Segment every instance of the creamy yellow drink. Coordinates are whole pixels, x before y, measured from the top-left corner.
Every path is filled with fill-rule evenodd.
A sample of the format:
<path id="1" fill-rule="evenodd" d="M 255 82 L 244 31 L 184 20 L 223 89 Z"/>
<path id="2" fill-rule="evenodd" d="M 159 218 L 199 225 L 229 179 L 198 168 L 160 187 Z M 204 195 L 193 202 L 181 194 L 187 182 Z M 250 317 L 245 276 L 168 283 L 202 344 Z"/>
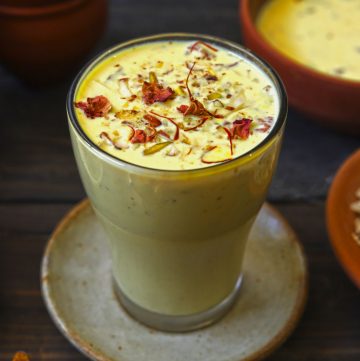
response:
<path id="1" fill-rule="evenodd" d="M 286 114 L 286 98 L 282 87 L 273 73 L 253 55 L 234 44 L 211 38 L 180 34 L 141 39 L 121 45 L 102 55 L 81 74 L 74 84 L 68 99 L 69 124 L 75 155 L 83 183 L 96 213 L 110 238 L 114 279 L 121 299 L 130 313 L 144 323 L 166 330 L 189 330 L 212 322 L 221 316 L 233 303 L 239 288 L 242 260 L 249 231 L 263 202 L 276 165 Z"/>
<path id="2" fill-rule="evenodd" d="M 257 26 L 260 32 L 270 44 L 294 60 L 322 72 L 335 76 L 351 80 L 360 81 L 360 0 L 271 0 L 266 2 L 257 19 Z"/>
<path id="3" fill-rule="evenodd" d="M 168 42 L 139 45 L 116 54 L 94 68 L 81 85 L 76 96 L 77 115 L 81 126 L 92 142 L 108 153 L 127 162 L 151 168 L 172 170 L 200 168 L 230 160 L 251 150 L 264 139 L 271 130 L 278 113 L 278 103 L 275 91 L 268 77 L 251 63 L 224 49 L 213 47 L 206 43 L 186 41 Z M 105 108 L 104 114 L 91 114 L 91 108 L 96 101 Z M 153 100 L 157 95 L 161 98 Z"/>

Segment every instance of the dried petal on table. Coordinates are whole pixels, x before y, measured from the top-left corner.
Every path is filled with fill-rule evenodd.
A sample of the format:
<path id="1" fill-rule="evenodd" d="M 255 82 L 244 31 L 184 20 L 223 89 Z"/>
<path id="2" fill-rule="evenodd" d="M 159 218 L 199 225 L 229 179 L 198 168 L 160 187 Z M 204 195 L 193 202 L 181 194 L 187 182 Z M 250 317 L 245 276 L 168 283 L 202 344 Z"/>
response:
<path id="1" fill-rule="evenodd" d="M 30 361 L 30 359 L 28 355 L 26 355 L 28 354 L 22 351 L 18 351 L 18 353 L 17 351 L 13 357 L 12 361 Z"/>

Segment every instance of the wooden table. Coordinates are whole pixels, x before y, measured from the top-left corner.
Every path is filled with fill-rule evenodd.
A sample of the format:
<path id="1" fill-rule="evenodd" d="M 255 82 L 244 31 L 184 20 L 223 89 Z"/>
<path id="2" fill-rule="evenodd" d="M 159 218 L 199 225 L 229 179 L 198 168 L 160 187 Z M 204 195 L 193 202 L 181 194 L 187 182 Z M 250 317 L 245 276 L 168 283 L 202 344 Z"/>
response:
<path id="1" fill-rule="evenodd" d="M 49 235 L 57 222 L 74 204 L 85 196 L 74 161 L 67 128 L 64 103 L 71 77 L 56 85 L 40 89 L 28 88 L 5 69 L 0 68 L 1 139 L 0 144 L 0 360 L 10 360 L 14 352 L 21 349 L 30 353 L 33 360 L 86 360 L 83 356 L 62 336 L 51 321 L 41 298 L 39 282 L 39 269 L 43 250 Z M 336 170 L 343 160 L 360 145 L 359 138 L 337 134 L 321 127 L 295 112 L 290 111 L 284 144 L 277 173 L 268 198 L 287 218 L 303 242 L 309 260 L 310 276 L 310 289 L 308 305 L 299 326 L 285 344 L 271 356 L 269 360 L 292 361 L 299 360 L 360 361 L 360 292 L 348 279 L 337 262 L 330 248 L 324 220 L 324 206 L 326 193 Z M 176 31 L 182 31 L 215 34 L 241 43 L 237 13 L 237 0 L 185 0 L 181 1 L 155 0 L 114 0 L 110 5 L 109 26 L 102 42 L 97 46 L 97 51 L 127 39 L 153 33 Z"/>

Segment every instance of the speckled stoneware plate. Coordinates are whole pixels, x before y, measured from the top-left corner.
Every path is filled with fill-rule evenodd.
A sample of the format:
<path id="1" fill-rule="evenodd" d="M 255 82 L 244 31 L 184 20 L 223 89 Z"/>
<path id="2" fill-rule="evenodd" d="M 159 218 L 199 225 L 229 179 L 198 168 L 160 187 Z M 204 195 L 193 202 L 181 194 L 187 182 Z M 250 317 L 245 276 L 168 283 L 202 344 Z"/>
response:
<path id="1" fill-rule="evenodd" d="M 307 267 L 302 248 L 290 226 L 274 209 L 267 205 L 262 208 L 249 239 L 244 263 L 244 280 L 238 301 L 230 312 L 221 320 L 213 326 L 189 333 L 166 333 L 153 330 L 140 324 L 129 316 L 120 306 L 113 293 L 111 281 L 111 263 L 104 233 L 87 201 L 83 201 L 72 210 L 60 223 L 51 237 L 43 259 L 42 270 L 42 290 L 46 305 L 56 325 L 74 346 L 90 358 L 96 360 L 143 361 L 245 361 L 262 359 L 280 345 L 293 330 L 303 311 L 307 293 Z"/>

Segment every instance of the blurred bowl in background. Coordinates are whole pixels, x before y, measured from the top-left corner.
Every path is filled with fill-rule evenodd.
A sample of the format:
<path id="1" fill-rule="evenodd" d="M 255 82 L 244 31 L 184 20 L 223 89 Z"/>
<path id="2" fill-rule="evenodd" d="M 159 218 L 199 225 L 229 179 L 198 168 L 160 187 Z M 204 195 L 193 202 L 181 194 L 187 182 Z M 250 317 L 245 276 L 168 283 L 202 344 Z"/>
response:
<path id="1" fill-rule="evenodd" d="M 262 6 L 265 4 L 266 0 L 240 0 L 239 13 L 244 42 L 246 46 L 270 63 L 276 70 L 284 82 L 289 96 L 289 101 L 292 106 L 302 112 L 325 125 L 350 134 L 360 134 L 360 82 L 348 80 L 319 72 L 297 62 L 284 55 L 271 45 L 267 41 L 260 33 L 256 27 L 255 22 Z"/>
<path id="2" fill-rule="evenodd" d="M 356 285 L 360 288 L 360 247 L 352 237 L 355 227 L 354 223 L 355 217 L 355 213 L 350 209 L 350 205 L 356 200 L 356 192 L 360 187 L 360 149 L 348 158 L 339 169 L 336 174 L 328 194 L 326 205 L 326 211 L 327 227 L 333 250 L 346 272 Z"/>
<path id="3" fill-rule="evenodd" d="M 31 7 L 43 5 L 47 5 L 57 3 L 65 1 L 63 0 L 1 0 L 1 6 L 8 6 L 15 7 L 13 6 L 21 7 L 19 6 L 26 7 Z"/>
<path id="4" fill-rule="evenodd" d="M 104 31 L 107 15 L 107 0 L 27 0 L 8 1 L 8 5 L 0 5 L 0 61 L 23 80 L 28 83 L 38 85 L 53 82 L 64 77 L 76 68 L 93 47 Z"/>

